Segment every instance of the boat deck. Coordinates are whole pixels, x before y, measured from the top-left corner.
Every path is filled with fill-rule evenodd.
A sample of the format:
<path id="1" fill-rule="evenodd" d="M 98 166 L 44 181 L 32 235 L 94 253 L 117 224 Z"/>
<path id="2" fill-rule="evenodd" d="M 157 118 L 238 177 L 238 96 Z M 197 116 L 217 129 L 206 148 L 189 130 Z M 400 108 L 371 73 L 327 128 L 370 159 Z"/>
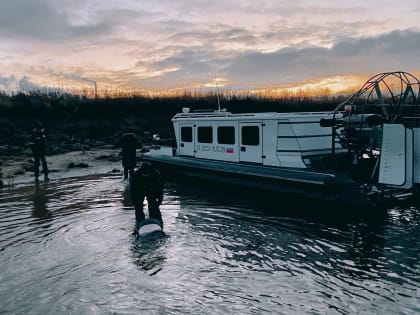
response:
<path id="1" fill-rule="evenodd" d="M 194 158 L 179 156 L 151 155 L 145 154 L 142 159 L 152 162 L 160 164 L 164 163 L 176 167 L 184 167 L 205 170 L 217 171 L 217 172 L 241 175 L 264 177 L 264 178 L 309 184 L 325 186 L 335 181 L 336 176 L 332 173 L 302 169 L 284 168 L 278 168 L 256 164 L 240 163 L 221 161 Z"/>

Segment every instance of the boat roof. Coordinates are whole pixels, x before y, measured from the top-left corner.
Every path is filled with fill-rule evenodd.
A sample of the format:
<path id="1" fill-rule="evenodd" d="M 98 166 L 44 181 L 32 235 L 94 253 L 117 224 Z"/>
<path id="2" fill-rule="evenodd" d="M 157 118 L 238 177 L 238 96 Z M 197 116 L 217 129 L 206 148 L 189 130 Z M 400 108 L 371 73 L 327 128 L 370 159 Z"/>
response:
<path id="1" fill-rule="evenodd" d="M 270 112 L 248 113 L 233 113 L 221 110 L 222 111 L 217 110 L 215 111 L 197 111 L 185 113 L 177 113 L 171 120 L 188 119 L 203 119 L 207 120 L 213 118 L 221 118 L 229 120 L 233 119 L 247 119 L 251 118 L 260 119 L 276 119 L 307 118 L 316 118 L 323 117 L 327 115 L 332 115 L 334 112 L 290 112 L 286 113 Z"/>

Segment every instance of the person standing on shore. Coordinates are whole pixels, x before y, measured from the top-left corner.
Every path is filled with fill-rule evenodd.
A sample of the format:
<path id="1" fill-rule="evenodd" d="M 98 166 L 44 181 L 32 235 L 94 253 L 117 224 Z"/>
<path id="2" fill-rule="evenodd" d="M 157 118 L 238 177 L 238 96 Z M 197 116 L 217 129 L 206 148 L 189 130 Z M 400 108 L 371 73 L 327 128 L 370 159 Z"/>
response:
<path id="1" fill-rule="evenodd" d="M 145 215 L 143 209 L 144 198 L 147 198 L 148 205 L 149 217 L 158 220 L 162 228 L 163 222 L 161 212 L 159 207 L 163 199 L 163 192 L 164 184 L 160 172 L 148 162 L 142 162 L 140 167 L 134 172 L 130 178 L 130 195 L 135 208 L 136 228 L 145 220 Z"/>
<path id="2" fill-rule="evenodd" d="M 122 165 L 124 169 L 124 179 L 127 179 L 129 175 L 133 173 L 136 166 L 136 149 L 142 148 L 142 144 L 138 140 L 135 134 L 131 132 L 128 132 L 123 134 L 120 140 L 118 141 L 117 146 L 122 147 Z"/>
<path id="3" fill-rule="evenodd" d="M 44 180 L 47 181 L 49 180 L 48 173 L 48 169 L 46 157 L 46 140 L 45 131 L 42 125 L 38 125 L 32 130 L 31 141 L 30 146 L 31 146 L 34 162 L 34 171 L 35 181 L 38 182 L 39 172 L 40 163 L 42 163 L 42 167 L 44 175 Z"/>

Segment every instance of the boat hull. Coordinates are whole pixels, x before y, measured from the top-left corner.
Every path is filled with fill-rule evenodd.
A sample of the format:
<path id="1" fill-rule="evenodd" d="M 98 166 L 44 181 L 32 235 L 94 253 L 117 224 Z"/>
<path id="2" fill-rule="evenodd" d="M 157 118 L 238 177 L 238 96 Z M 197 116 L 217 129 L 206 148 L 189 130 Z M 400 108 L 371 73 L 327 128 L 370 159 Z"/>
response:
<path id="1" fill-rule="evenodd" d="M 143 160 L 150 162 L 159 169 L 166 176 L 171 176 L 180 179 L 194 179 L 200 182 L 216 182 L 226 184 L 230 187 L 242 187 L 258 191 L 287 194 L 302 195 L 307 198 L 319 199 L 321 200 L 344 203 L 349 206 L 360 207 L 371 207 L 376 205 L 360 191 L 357 183 L 339 173 L 320 171 L 316 171 L 308 169 L 272 167 L 267 167 L 261 165 L 209 160 L 178 156 L 171 156 L 155 154 L 144 154 Z"/>

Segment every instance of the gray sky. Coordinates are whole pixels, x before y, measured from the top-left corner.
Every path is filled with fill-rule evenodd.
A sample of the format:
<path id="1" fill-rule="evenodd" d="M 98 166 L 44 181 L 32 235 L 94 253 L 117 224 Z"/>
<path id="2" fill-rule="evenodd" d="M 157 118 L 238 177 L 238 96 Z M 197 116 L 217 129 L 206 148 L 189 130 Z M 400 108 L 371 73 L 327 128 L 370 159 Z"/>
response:
<path id="1" fill-rule="evenodd" d="M 96 81 L 99 87 L 149 89 L 153 90 L 212 86 L 215 76 L 225 88 L 248 89 L 298 84 L 304 82 L 320 82 L 329 78 L 369 75 L 386 71 L 399 70 L 420 73 L 420 0 L 332 1 L 310 0 L 283 1 L 279 0 L 212 0 L 106 0 L 14 0 L 0 2 L 0 89 L 27 89 L 38 86 L 77 86 Z"/>

